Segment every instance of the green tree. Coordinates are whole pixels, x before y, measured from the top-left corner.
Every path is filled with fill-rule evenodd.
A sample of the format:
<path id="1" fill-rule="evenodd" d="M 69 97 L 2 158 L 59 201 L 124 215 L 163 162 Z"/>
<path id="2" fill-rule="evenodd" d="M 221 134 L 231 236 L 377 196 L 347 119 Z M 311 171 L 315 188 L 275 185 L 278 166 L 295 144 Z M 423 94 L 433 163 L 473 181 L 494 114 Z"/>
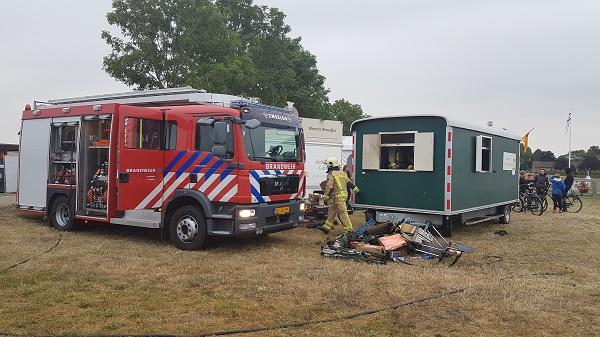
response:
<path id="1" fill-rule="evenodd" d="M 239 53 L 241 43 L 236 35 L 227 28 L 225 20 L 217 8 L 208 0 L 113 0 L 113 10 L 107 14 L 107 19 L 110 24 L 119 27 L 122 36 L 116 36 L 107 31 L 102 31 L 102 37 L 112 49 L 111 53 L 104 58 L 103 65 L 108 74 L 128 85 L 141 89 L 165 88 L 190 84 L 223 91 L 241 90 L 243 86 L 252 83 L 253 67 L 248 58 Z M 222 75 L 225 71 L 240 82 L 232 81 L 233 87 L 224 86 Z"/>
<path id="2" fill-rule="evenodd" d="M 587 151 L 586 153 L 588 156 L 595 157 L 600 159 L 600 146 L 591 146 Z"/>
<path id="3" fill-rule="evenodd" d="M 329 118 L 326 109 L 328 101 L 327 95 L 329 91 L 324 87 L 325 78 L 318 72 L 316 57 L 302 47 L 300 38 L 292 39 L 286 35 L 292 30 L 285 22 L 285 14 L 276 8 L 254 5 L 252 0 L 216 0 L 216 4 L 227 19 L 228 28 L 237 33 L 244 49 L 257 67 L 257 85 L 250 88 L 250 94 L 262 98 L 263 102 L 280 106 L 285 105 L 287 101 L 293 101 L 303 117 L 322 118 Z"/>
<path id="4" fill-rule="evenodd" d="M 600 168 L 600 159 L 597 157 L 592 155 L 586 154 L 583 159 L 579 165 L 579 169 L 583 171 L 590 169 L 593 170 L 599 170 Z"/>
<path id="5" fill-rule="evenodd" d="M 533 161 L 553 161 L 557 159 L 552 151 L 544 151 L 540 149 L 536 149 L 533 153 L 532 158 Z"/>
<path id="6" fill-rule="evenodd" d="M 540 160 L 545 161 L 555 161 L 556 159 L 556 158 L 555 154 L 551 151 L 542 151 L 541 158 Z"/>
<path id="7" fill-rule="evenodd" d="M 582 170 L 589 170 L 587 169 L 596 170 L 600 169 L 600 146 L 591 146 L 586 152 L 581 161 L 578 167 Z"/>
<path id="8" fill-rule="evenodd" d="M 532 161 L 540 161 L 541 159 L 542 154 L 542 150 L 540 149 L 536 149 L 532 154 Z"/>
<path id="9" fill-rule="evenodd" d="M 331 115 L 333 119 L 343 122 L 343 134 L 347 136 L 351 135 L 350 128 L 353 121 L 363 118 L 371 117 L 364 113 L 361 106 L 357 104 L 353 104 L 343 99 L 338 99 L 334 103 L 329 105 L 327 109 L 329 114 Z"/>
<path id="10" fill-rule="evenodd" d="M 555 164 L 555 168 L 561 170 L 562 170 L 568 167 L 569 166 L 568 161 L 568 156 L 566 155 L 561 155 L 556 159 Z"/>
<path id="11" fill-rule="evenodd" d="M 532 166 L 533 154 L 530 147 L 529 147 L 524 151 L 523 152 L 524 144 L 521 144 L 520 166 L 521 171 L 522 170 L 530 170 Z"/>
<path id="12" fill-rule="evenodd" d="M 578 162 L 582 160 L 586 153 L 586 151 L 582 149 L 578 150 L 571 151 L 571 155 L 572 161 L 574 161 Z"/>
<path id="13" fill-rule="evenodd" d="M 325 78 L 318 72 L 316 57 L 302 47 L 300 38 L 293 39 L 287 36 L 291 29 L 285 22 L 285 14 L 278 9 L 254 5 L 252 0 L 113 0 L 113 9 L 107 16 L 108 22 L 120 29 L 120 36 L 103 30 L 102 37 L 113 50 L 103 59 L 104 70 L 113 77 L 137 89 L 152 89 L 186 85 L 229 94 L 258 97 L 266 103 L 285 107 L 287 101 L 293 101 L 303 117 L 328 118 L 328 90 L 324 87 Z"/>

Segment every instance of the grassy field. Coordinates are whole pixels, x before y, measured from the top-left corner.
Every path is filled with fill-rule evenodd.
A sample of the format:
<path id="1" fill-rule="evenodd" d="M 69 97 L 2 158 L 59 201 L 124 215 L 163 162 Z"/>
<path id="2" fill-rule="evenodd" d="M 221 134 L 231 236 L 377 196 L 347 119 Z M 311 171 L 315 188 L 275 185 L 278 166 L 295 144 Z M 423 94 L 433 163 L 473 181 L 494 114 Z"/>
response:
<path id="1" fill-rule="evenodd" d="M 0 206 L 0 334 L 37 335 L 93 335 L 148 334 L 197 335 L 223 330 L 278 325 L 284 323 L 333 318 L 373 309 L 389 307 L 455 290 L 459 292 L 381 312 L 323 323 L 244 334 L 239 336 L 600 336 L 600 198 L 584 198 L 584 210 L 577 214 L 514 214 L 511 225 L 491 223 L 460 228 L 453 238 L 475 247 L 476 252 L 463 257 L 454 268 L 422 262 L 421 267 L 397 264 L 373 265 L 323 258 L 318 253 L 325 237 L 319 231 L 303 228 L 276 234 L 260 240 L 229 240 L 213 242 L 207 250 L 194 252 L 179 251 L 167 242 L 161 242 L 157 231 L 88 223 L 76 232 L 59 233 L 38 220 L 16 215 L 13 206 Z M 493 235 L 499 228 L 508 231 L 508 236 Z"/>

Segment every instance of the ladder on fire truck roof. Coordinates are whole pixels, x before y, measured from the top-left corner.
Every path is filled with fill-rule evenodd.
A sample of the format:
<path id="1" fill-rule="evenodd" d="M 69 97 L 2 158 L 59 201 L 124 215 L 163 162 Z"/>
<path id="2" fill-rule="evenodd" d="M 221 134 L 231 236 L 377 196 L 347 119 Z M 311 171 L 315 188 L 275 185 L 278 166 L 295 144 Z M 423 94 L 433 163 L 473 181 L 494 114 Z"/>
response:
<path id="1" fill-rule="evenodd" d="M 227 107 L 247 107 L 291 113 L 293 104 L 290 102 L 286 108 L 281 108 L 259 103 L 259 99 L 224 94 L 210 93 L 187 86 L 185 87 L 140 91 L 135 91 L 107 94 L 48 100 L 47 102 L 35 102 L 44 104 L 35 108 L 53 106 L 99 104 L 115 103 L 142 106 L 159 106 L 193 104 L 212 105 Z"/>
<path id="2" fill-rule="evenodd" d="M 134 105 L 147 105 L 151 106 L 162 105 L 197 104 L 208 104 L 212 105 L 229 106 L 230 101 L 240 100 L 244 100 L 243 97 L 221 94 L 208 93 L 204 90 L 199 90 L 188 86 L 188 87 L 126 92 L 86 96 L 48 100 L 46 103 L 50 105 L 64 105 L 97 104 L 116 103 Z"/>

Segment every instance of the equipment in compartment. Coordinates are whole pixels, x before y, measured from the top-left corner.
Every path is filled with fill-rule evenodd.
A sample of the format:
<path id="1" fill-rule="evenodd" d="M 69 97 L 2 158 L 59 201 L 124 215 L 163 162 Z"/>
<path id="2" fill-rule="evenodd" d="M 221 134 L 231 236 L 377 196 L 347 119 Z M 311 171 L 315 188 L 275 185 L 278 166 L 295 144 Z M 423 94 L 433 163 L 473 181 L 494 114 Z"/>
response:
<path id="1" fill-rule="evenodd" d="M 97 136 L 96 134 L 90 135 L 89 142 L 91 148 L 104 148 L 109 146 L 110 126 L 111 120 L 100 120 L 99 130 L 99 134 Z"/>
<path id="2" fill-rule="evenodd" d="M 90 186 L 91 186 L 87 194 L 87 206 L 91 208 L 100 209 L 107 209 L 108 172 L 108 161 L 105 160 L 98 168 L 91 181 Z"/>
<path id="3" fill-rule="evenodd" d="M 76 143 L 78 128 L 78 123 L 57 123 L 52 125 L 51 134 L 51 145 L 49 157 L 50 161 L 50 174 L 48 182 L 52 184 L 72 185 L 76 185 L 76 174 L 77 148 Z"/>
<path id="4" fill-rule="evenodd" d="M 69 168 L 65 165 L 61 165 L 56 168 L 57 170 L 54 176 L 53 175 L 53 179 L 52 183 L 57 184 L 74 185 L 75 183 L 75 169 L 73 168 Z"/>
<path id="5" fill-rule="evenodd" d="M 80 135 L 82 151 L 81 162 L 79 169 L 80 181 L 82 182 L 78 189 L 79 196 L 78 201 L 78 209 L 82 215 L 98 217 L 106 217 L 108 208 L 108 196 L 110 153 L 109 149 L 110 141 L 110 134 L 112 119 L 108 116 L 94 116 L 92 117 L 84 117 L 82 121 L 81 135 Z"/>

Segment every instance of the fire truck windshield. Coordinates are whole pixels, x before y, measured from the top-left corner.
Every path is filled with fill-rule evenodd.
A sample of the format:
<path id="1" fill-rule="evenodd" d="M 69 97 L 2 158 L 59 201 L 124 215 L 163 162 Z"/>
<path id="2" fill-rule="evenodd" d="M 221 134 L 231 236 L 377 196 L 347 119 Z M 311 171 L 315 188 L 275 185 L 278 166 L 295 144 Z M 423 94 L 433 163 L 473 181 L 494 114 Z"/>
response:
<path id="1" fill-rule="evenodd" d="M 301 145 L 300 132 L 298 128 L 263 123 L 259 128 L 251 129 L 243 128 L 246 153 L 249 159 L 258 161 L 301 162 Z"/>

